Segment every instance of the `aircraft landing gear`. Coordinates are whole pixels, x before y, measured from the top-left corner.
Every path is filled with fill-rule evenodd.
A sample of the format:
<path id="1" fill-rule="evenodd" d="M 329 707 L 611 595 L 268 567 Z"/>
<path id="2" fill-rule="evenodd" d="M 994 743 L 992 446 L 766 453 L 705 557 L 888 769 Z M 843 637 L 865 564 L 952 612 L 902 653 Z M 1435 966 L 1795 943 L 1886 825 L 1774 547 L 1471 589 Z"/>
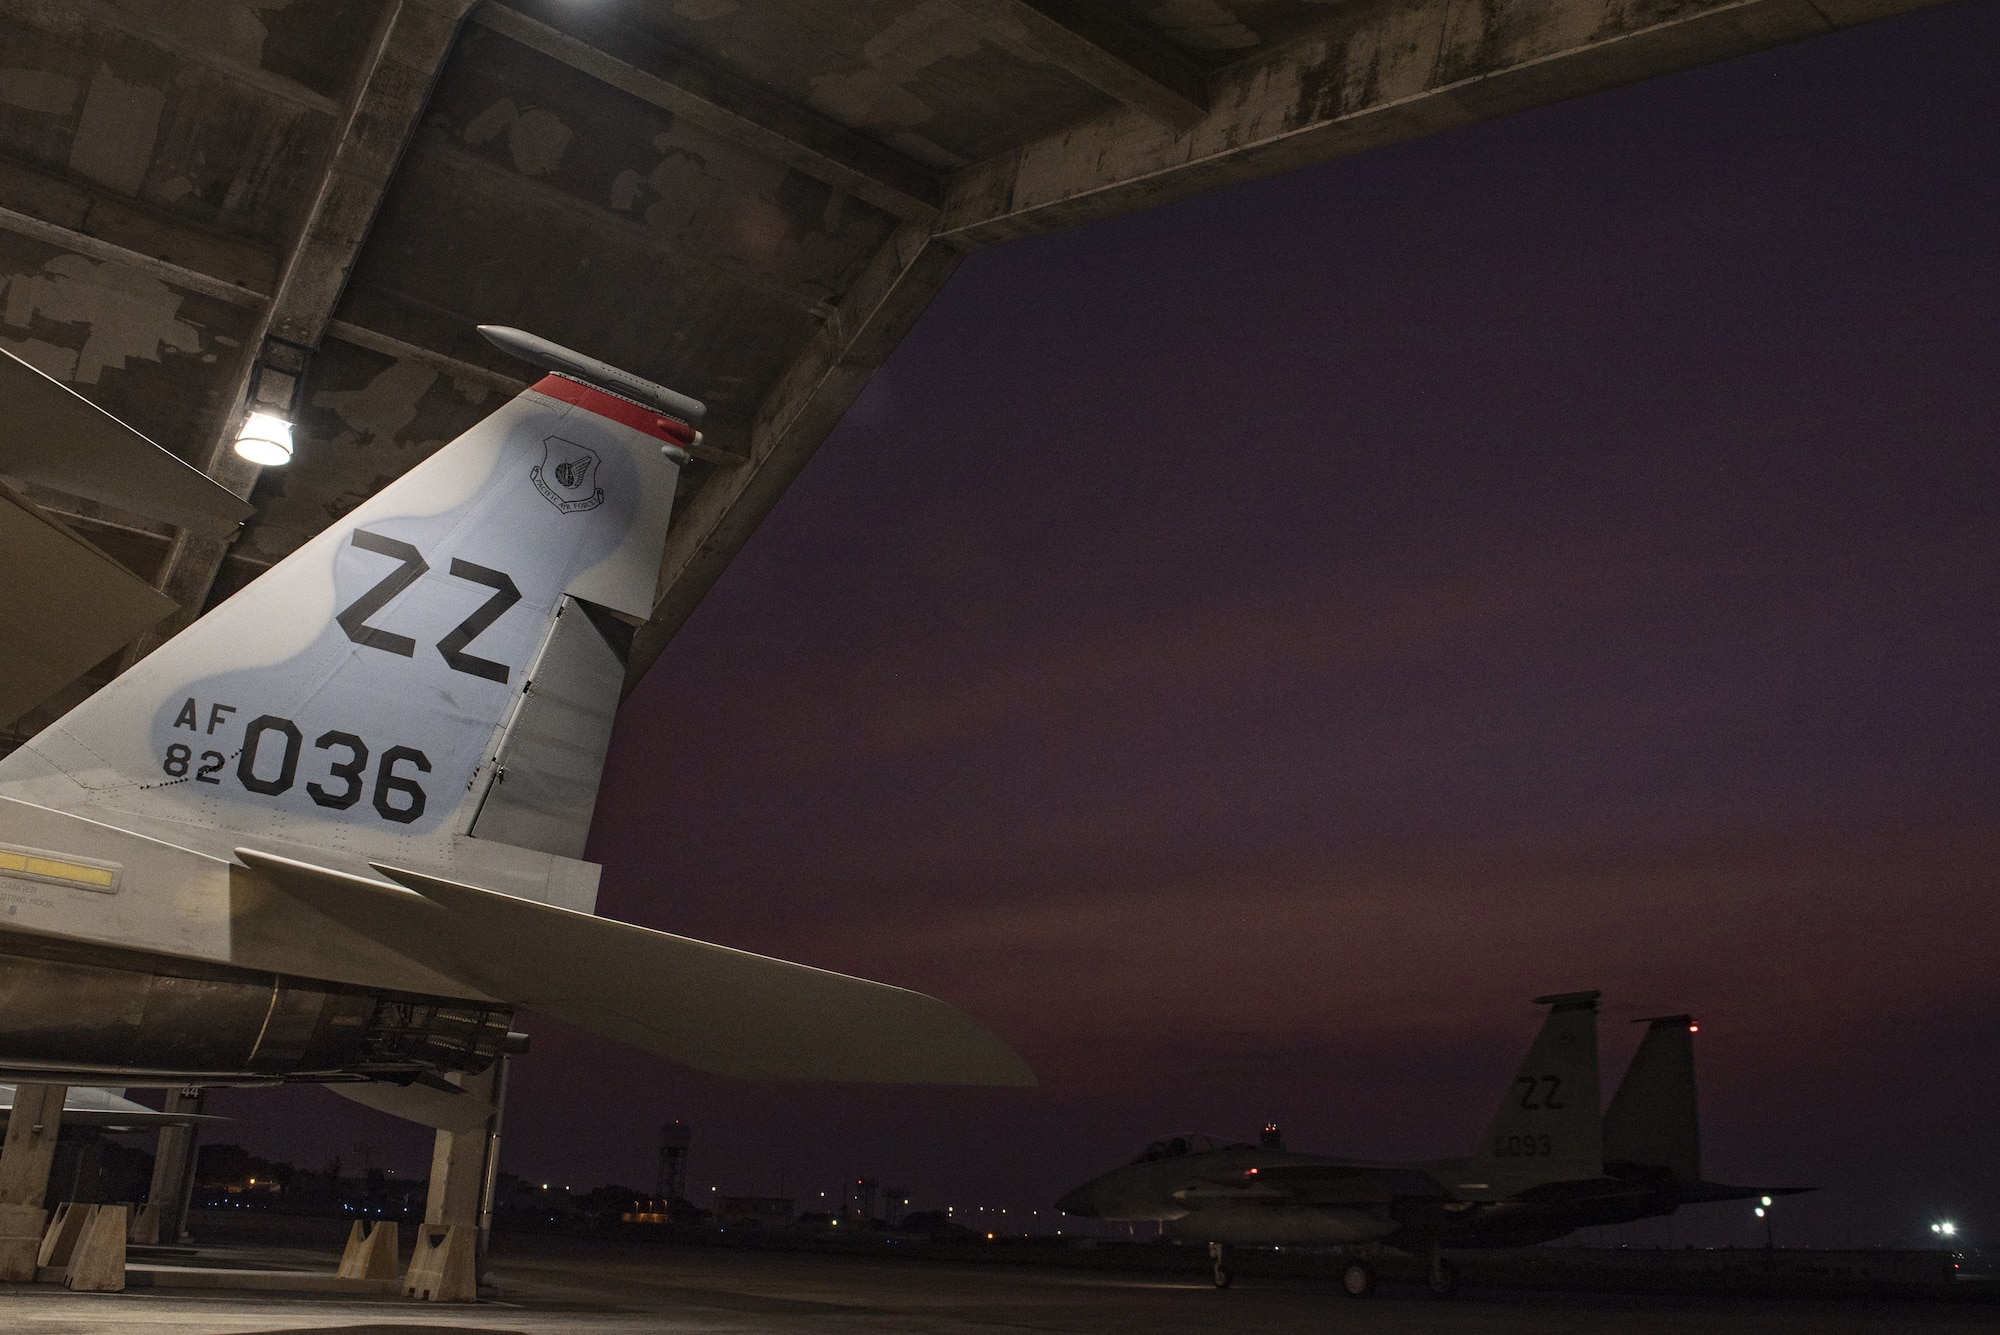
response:
<path id="1" fill-rule="evenodd" d="M 1459 1274 L 1453 1263 L 1438 1253 L 1433 1253 L 1426 1280 L 1427 1286 L 1432 1294 L 1440 1298 L 1450 1298 L 1456 1295 L 1459 1285 Z"/>
<path id="2" fill-rule="evenodd" d="M 1225 1244 L 1213 1241 L 1209 1246 L 1209 1253 L 1213 1263 L 1212 1278 L 1214 1286 L 1218 1289 L 1227 1289 L 1232 1285 L 1235 1275 L 1233 1269 L 1227 1265 L 1228 1256 Z"/>
<path id="3" fill-rule="evenodd" d="M 1353 1298 L 1366 1298 L 1374 1292 L 1376 1281 L 1374 1268 L 1364 1261 L 1352 1261 L 1343 1268 L 1341 1279 L 1344 1293 Z"/>

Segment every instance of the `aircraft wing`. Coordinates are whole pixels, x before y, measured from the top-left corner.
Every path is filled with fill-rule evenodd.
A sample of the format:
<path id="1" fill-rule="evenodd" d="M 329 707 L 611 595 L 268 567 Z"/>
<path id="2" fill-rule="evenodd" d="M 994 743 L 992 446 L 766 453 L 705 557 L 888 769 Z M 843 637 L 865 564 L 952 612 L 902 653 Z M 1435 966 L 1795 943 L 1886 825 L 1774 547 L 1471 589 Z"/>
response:
<path id="1" fill-rule="evenodd" d="M 62 1120 L 64 1126 L 88 1126 L 110 1131 L 148 1130 L 167 1125 L 189 1125 L 226 1120 L 212 1115 L 181 1112 L 168 1113 L 153 1109 L 105 1088 L 73 1086 L 65 1091 Z M 16 1088 L 13 1084 L 0 1084 L 0 1126 L 4 1126 L 11 1116 Z"/>
<path id="2" fill-rule="evenodd" d="M 1256 1180 L 1269 1183 L 1297 1183 L 1345 1180 L 1384 1168 L 1392 1168 L 1397 1166 L 1368 1163 L 1318 1162 L 1259 1165 L 1255 1171 Z"/>
<path id="3" fill-rule="evenodd" d="M 1388 1201 L 1400 1194 L 1421 1194 L 1421 1186 L 1412 1190 L 1407 1171 L 1392 1165 L 1354 1162 L 1326 1161 L 1261 1164 L 1250 1169 L 1204 1176 L 1201 1184 L 1172 1193 L 1189 1206 L 1228 1205 L 1252 1201 L 1281 1202 L 1304 1205 L 1345 1204 Z"/>
<path id="4" fill-rule="evenodd" d="M 273 883 L 356 931 L 498 998 L 712 1073 L 750 1079 L 1027 1086 L 1036 1083 L 1032 1072 L 1002 1041 L 956 1008 L 923 994 L 518 898 L 398 868 L 376 865 L 406 891 L 247 849 L 235 851 L 246 864 L 272 874 Z"/>
<path id="5" fill-rule="evenodd" d="M 226 534 L 254 512 L 252 506 L 198 470 L 22 359 L 0 348 L 0 439 L 0 474 L 20 478 L 219 536 Z"/>

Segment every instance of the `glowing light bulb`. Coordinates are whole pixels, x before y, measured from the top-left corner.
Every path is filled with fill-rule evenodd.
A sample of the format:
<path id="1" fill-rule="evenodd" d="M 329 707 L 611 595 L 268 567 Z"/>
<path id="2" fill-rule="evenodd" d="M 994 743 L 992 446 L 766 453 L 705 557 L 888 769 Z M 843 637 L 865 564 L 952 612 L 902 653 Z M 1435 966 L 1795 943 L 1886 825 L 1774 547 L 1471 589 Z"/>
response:
<path id="1" fill-rule="evenodd" d="M 290 463 L 294 452 L 291 423 L 282 417 L 266 412 L 252 412 L 246 419 L 234 446 L 236 453 L 247 460 L 262 466 L 281 466 Z"/>

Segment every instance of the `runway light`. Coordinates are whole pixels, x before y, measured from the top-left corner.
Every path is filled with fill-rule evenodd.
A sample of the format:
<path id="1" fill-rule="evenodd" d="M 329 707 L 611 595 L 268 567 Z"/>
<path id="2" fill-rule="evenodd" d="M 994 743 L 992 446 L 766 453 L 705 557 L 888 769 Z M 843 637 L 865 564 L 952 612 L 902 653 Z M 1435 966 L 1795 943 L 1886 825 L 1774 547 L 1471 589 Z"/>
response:
<path id="1" fill-rule="evenodd" d="M 293 456 L 292 424 L 282 417 L 266 412 L 252 412 L 247 417 L 234 445 L 236 453 L 247 460 L 262 466 L 281 466 L 289 463 Z"/>

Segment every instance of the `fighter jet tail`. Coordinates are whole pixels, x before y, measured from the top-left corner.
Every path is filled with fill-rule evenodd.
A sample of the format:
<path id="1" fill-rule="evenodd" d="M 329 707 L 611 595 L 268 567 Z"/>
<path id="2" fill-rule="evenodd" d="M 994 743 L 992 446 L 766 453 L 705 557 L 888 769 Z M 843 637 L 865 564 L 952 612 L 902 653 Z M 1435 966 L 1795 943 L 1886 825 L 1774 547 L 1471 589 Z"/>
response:
<path id="1" fill-rule="evenodd" d="M 679 470 L 703 409 L 698 402 L 568 353 L 569 361 L 353 510 L 0 763 L 0 793 L 127 826 L 133 818 L 324 848 L 357 870 L 369 858 L 450 867 L 454 839 L 474 838 L 571 859 L 581 858 L 633 628 L 650 614 Z M 243 841 L 220 834 L 208 840 L 222 849 Z"/>
<path id="2" fill-rule="evenodd" d="M 1604 1116 L 1604 1155 L 1607 1165 L 1668 1169 L 1681 1183 L 1694 1184 L 1702 1180 L 1693 1049 L 1694 1020 L 1688 1014 L 1651 1018 L 1648 1029 Z"/>
<path id="3" fill-rule="evenodd" d="M 1603 1143 L 1598 1091 L 1597 990 L 1538 997 L 1536 1003 L 1552 1009 L 1494 1117 L 1485 1138 L 1472 1158 L 1466 1187 L 1497 1195 L 1512 1195 L 1547 1182 L 1595 1179 L 1603 1175 Z"/>
<path id="4" fill-rule="evenodd" d="M 679 468 L 697 442 L 701 403 L 518 331 L 486 329 L 488 338 L 552 372 L 364 503 L 0 762 L 0 797 L 10 816 L 0 852 L 29 874 L 99 893 L 68 914 L 90 940 L 196 955 L 253 979 L 266 970 L 307 980 L 284 1047 L 251 1046 L 269 1071 L 362 1070 L 348 1048 L 300 1068 L 330 987 L 525 1006 L 720 1074 L 775 1079 L 1031 1085 L 1032 1073 L 1000 1040 L 951 1006 L 920 994 L 593 917 L 597 868 L 582 859 L 633 630 L 651 614 Z M 46 851 L 26 835 L 64 822 L 115 833 L 115 859 Z M 396 1099 L 406 1113 L 442 1125 L 457 1109 Z M 479 1070 L 476 1046 L 447 1069 Z"/>

